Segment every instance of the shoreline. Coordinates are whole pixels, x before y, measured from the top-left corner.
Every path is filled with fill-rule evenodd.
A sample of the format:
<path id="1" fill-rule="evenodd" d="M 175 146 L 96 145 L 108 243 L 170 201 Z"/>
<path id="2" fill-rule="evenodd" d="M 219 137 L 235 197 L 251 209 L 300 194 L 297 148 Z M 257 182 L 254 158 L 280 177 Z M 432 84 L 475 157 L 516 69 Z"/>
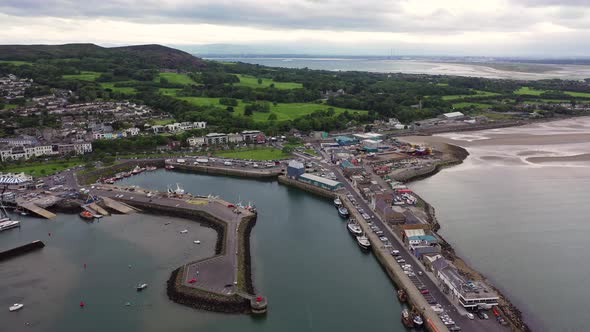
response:
<path id="1" fill-rule="evenodd" d="M 442 227 L 436 216 L 436 212 L 435 207 L 423 199 L 415 191 L 414 193 L 425 206 L 424 210 L 428 219 L 427 222 L 432 225 L 432 229 L 442 241 L 441 245 L 443 256 L 453 262 L 460 272 L 464 273 L 473 279 L 484 281 L 497 292 L 500 298 L 498 307 L 508 319 L 514 330 L 527 332 L 531 330 L 524 320 L 521 310 L 511 303 L 507 296 L 494 285 L 482 274 L 471 266 L 456 253 L 452 245 L 446 241 L 443 236 L 437 232 Z M 424 174 L 418 174 L 403 182 L 407 183 L 421 180 L 435 175 L 444 168 L 459 165 L 470 155 L 467 149 L 450 143 L 441 143 L 450 150 L 445 153 L 450 153 L 453 159 L 457 159 L 454 162 L 437 164 L 436 167 L 429 172 Z"/>

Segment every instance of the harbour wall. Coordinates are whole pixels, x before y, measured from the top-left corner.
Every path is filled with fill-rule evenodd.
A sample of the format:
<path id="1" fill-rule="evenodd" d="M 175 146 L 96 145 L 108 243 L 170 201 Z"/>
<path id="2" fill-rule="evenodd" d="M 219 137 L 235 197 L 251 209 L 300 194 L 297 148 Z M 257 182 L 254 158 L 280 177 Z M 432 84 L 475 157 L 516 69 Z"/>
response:
<path id="1" fill-rule="evenodd" d="M 27 244 L 17 247 L 1 252 L 0 253 L 0 261 L 6 260 L 21 255 L 40 249 L 46 246 L 45 245 L 42 241 L 37 240 Z"/>
<path id="2" fill-rule="evenodd" d="M 397 287 L 404 290 L 408 296 L 408 302 L 421 313 L 424 318 L 426 329 L 433 332 L 449 331 L 448 329 L 431 307 L 417 288 L 408 277 L 387 249 L 382 247 L 378 236 L 373 233 L 365 220 L 356 210 L 348 198 L 342 195 L 340 198 L 344 205 L 349 211 L 351 215 L 359 224 L 362 228 L 365 234 L 369 239 L 371 243 L 373 253 L 387 274 Z"/>
<path id="3" fill-rule="evenodd" d="M 185 266 L 180 267 L 172 272 L 167 283 L 167 294 L 169 299 L 177 303 L 204 310 L 227 313 L 252 313 L 251 300 L 255 293 L 252 275 L 250 244 L 250 238 L 251 232 L 256 223 L 257 214 L 243 217 L 240 223 L 237 234 L 238 238 L 238 286 L 239 292 L 229 295 L 214 293 L 201 289 L 184 285 L 183 278 Z M 195 220 L 212 228 L 218 233 L 215 250 L 215 256 L 227 254 L 225 246 L 227 236 L 234 236 L 228 233 L 228 228 L 225 222 L 205 212 L 173 206 L 162 205 L 131 200 L 118 199 L 125 203 L 143 210 L 165 215 Z"/>
<path id="4" fill-rule="evenodd" d="M 282 184 L 300 189 L 314 194 L 320 196 L 327 198 L 335 198 L 336 194 L 335 192 L 325 189 L 321 188 L 289 178 L 286 176 L 280 175 L 282 176 L 278 176 L 278 182 Z"/>
<path id="5" fill-rule="evenodd" d="M 101 178 L 111 177 L 120 172 L 126 171 L 130 171 L 136 166 L 144 167 L 149 166 L 164 167 L 164 159 L 160 158 L 156 159 L 145 159 L 129 160 L 125 161 L 109 166 L 86 172 L 80 172 L 76 173 L 76 177 L 81 185 L 86 185 L 94 183 Z"/>
<path id="6" fill-rule="evenodd" d="M 200 165 L 191 165 L 175 163 L 168 163 L 176 168 L 175 169 L 186 171 L 197 172 L 207 174 L 216 175 L 233 176 L 238 177 L 261 178 L 275 178 L 284 172 L 281 170 L 271 170 L 267 171 L 263 170 L 258 171 L 230 168 L 210 166 Z"/>

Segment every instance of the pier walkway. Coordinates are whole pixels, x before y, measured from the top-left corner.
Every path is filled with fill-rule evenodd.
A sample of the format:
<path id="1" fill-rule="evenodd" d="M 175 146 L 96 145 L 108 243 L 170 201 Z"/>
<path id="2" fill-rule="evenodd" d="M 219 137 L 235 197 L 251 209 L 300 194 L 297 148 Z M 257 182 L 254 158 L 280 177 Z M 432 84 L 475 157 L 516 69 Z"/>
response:
<path id="1" fill-rule="evenodd" d="M 113 185 L 100 185 L 91 190 L 92 194 L 103 198 L 105 204 L 122 203 L 147 210 L 152 209 L 185 215 L 189 214 L 198 215 L 203 213 L 209 215 L 214 222 L 223 224 L 225 232 L 221 235 L 224 241 L 223 251 L 218 255 L 206 259 L 195 261 L 185 264 L 183 285 L 224 295 L 229 295 L 237 292 L 238 266 L 238 228 L 245 217 L 253 217 L 253 213 L 245 209 L 235 207 L 230 203 L 219 199 L 194 197 L 190 195 L 168 195 L 164 193 L 151 191 L 135 187 L 132 192 L 126 188 Z M 195 250 L 199 249 L 199 245 L 195 245 Z"/>
<path id="2" fill-rule="evenodd" d="M 49 219 L 55 218 L 56 216 L 55 214 L 51 212 L 40 207 L 33 203 L 17 202 L 18 205 L 23 208 L 35 214 L 43 217 Z"/>

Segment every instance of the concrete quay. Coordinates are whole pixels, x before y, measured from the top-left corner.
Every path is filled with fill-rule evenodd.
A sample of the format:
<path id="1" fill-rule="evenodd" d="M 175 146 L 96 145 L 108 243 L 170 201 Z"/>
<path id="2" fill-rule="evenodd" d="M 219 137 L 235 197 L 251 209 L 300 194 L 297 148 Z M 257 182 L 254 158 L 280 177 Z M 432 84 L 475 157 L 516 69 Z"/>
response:
<path id="1" fill-rule="evenodd" d="M 179 170 L 203 173 L 205 174 L 218 175 L 242 177 L 257 178 L 266 178 L 273 179 L 284 173 L 281 168 L 274 167 L 267 169 L 243 168 L 238 168 L 234 166 L 228 166 L 196 165 L 188 163 L 180 163 L 167 160 L 165 164 L 173 166 L 175 170 Z"/>
<path id="2" fill-rule="evenodd" d="M 140 188 L 129 188 L 112 185 L 98 185 L 90 190 L 93 195 L 102 197 L 104 201 L 118 202 L 138 209 L 191 219 L 207 224 L 216 230 L 218 234 L 215 256 L 187 263 L 173 272 L 168 283 L 168 294 L 172 301 L 202 309 L 224 312 L 252 312 L 250 304 L 255 297 L 250 272 L 250 262 L 249 241 L 250 231 L 256 219 L 256 214 L 246 209 L 236 207 L 230 203 L 219 199 L 196 197 L 187 194 L 183 195 L 161 193 Z"/>

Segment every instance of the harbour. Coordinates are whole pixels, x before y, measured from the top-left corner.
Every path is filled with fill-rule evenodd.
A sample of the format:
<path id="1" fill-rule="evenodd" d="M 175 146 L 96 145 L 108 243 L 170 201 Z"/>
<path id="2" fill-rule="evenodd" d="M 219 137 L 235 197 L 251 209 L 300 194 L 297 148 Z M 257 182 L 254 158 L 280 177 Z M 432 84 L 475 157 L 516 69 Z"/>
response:
<path id="1" fill-rule="evenodd" d="M 213 331 L 239 327 L 245 330 L 289 331 L 337 329 L 351 331 L 370 326 L 377 331 L 404 330 L 398 318 L 401 308 L 395 296 L 395 290 L 388 278 L 377 266 L 374 258 L 361 252 L 357 244 L 352 241 L 340 218 L 335 212 L 331 201 L 316 198 L 305 193 L 272 182 L 173 172 L 161 170 L 124 179 L 120 185 L 133 185 L 165 191 L 169 183 L 183 183 L 185 190 L 197 194 L 215 194 L 231 201 L 239 201 L 240 197 L 257 203 L 259 214 L 251 245 L 255 284 L 271 302 L 269 314 L 262 320 L 252 320 L 246 316 L 225 316 L 218 321 L 219 314 L 202 311 L 171 304 L 166 296 L 164 287 L 171 271 L 184 263 L 195 254 L 195 247 L 199 248 L 196 258 L 210 256 L 214 253 L 214 232 L 207 227 L 197 232 L 208 231 L 209 237 L 199 234 L 200 245 L 193 244 L 196 222 L 180 219 L 163 219 L 139 213 L 124 216 L 115 215 L 87 224 L 77 216 L 61 214 L 51 223 L 39 223 L 39 219 L 23 218 L 23 232 L 10 234 L 14 236 L 32 233 L 28 227 L 42 228 L 33 234 L 46 239 L 49 231 L 52 239 L 61 237 L 57 229 L 80 230 L 93 237 L 92 242 L 76 233 L 78 240 L 67 246 L 80 245 L 78 252 L 66 254 L 67 264 L 54 259 L 51 265 L 65 264 L 60 274 L 66 273 L 65 279 L 76 285 L 67 299 L 45 295 L 63 307 L 63 314 L 70 313 L 66 321 L 49 324 L 44 318 L 20 320 L 20 317 L 40 316 L 40 306 L 26 301 L 26 307 L 18 313 L 19 322 L 14 322 L 16 316 L 3 316 L 4 320 L 16 328 L 27 321 L 31 323 L 31 330 L 48 331 L 66 331 L 84 327 L 89 330 L 93 319 L 87 315 L 76 314 L 82 293 L 103 291 L 100 301 L 92 296 L 84 296 L 86 306 L 84 312 L 96 310 L 97 305 L 111 314 L 115 328 L 125 327 L 130 330 L 155 331 L 164 327 L 174 329 L 189 325 Z M 140 295 L 150 297 L 150 305 L 138 303 L 135 297 L 120 296 L 97 285 L 94 277 L 84 277 L 84 261 L 88 264 L 87 271 L 102 269 L 101 275 L 109 271 L 135 272 L 141 267 L 141 271 L 153 271 L 155 278 L 143 278 L 142 274 L 129 278 L 124 287 L 113 277 L 98 284 L 116 288 L 120 293 L 138 295 L 134 287 L 140 280 L 151 285 Z M 20 274 L 14 279 L 7 279 L 8 285 L 2 287 L 7 303 L 24 302 L 7 286 L 23 282 Z M 41 253 L 52 254 L 66 244 L 49 241 Z M 103 262 L 91 261 L 86 255 L 106 240 L 112 248 L 105 248 L 91 255 Z M 149 316 L 155 309 L 170 319 L 154 321 Z M 149 267 L 148 260 L 139 254 L 146 250 L 159 267 Z M 32 264 L 37 254 L 23 256 L 23 263 Z M 43 279 L 48 283 L 56 273 L 51 267 Z M 346 257 L 326 266 L 326 257 Z M 189 234 L 190 237 L 177 248 L 178 238 Z M 131 246 L 134 250 L 128 249 L 128 240 L 144 244 Z M 59 284 L 51 282 L 51 289 L 56 292 Z M 123 254 L 116 257 L 110 254 L 122 250 Z M 167 226 L 174 226 L 174 231 L 163 231 Z M 188 228 L 189 233 L 181 236 L 180 231 Z M 169 255 L 183 248 L 173 256 L 163 256 L 160 251 Z M 288 287 L 289 284 L 305 285 L 305 287 Z M 31 275 L 30 271 L 20 269 L 24 275 Z M 284 248 L 297 248 L 295 253 Z M 12 263 L 8 261 L 4 275 Z M 40 297 L 32 292 L 29 298 Z M 368 302 L 376 305 L 367 309 Z M 314 301 L 309 303 L 308 297 L 314 297 Z M 132 302 L 130 307 L 125 306 L 125 302 Z M 351 319 L 342 319 L 343 313 Z M 119 227 L 127 228 L 124 233 Z"/>

